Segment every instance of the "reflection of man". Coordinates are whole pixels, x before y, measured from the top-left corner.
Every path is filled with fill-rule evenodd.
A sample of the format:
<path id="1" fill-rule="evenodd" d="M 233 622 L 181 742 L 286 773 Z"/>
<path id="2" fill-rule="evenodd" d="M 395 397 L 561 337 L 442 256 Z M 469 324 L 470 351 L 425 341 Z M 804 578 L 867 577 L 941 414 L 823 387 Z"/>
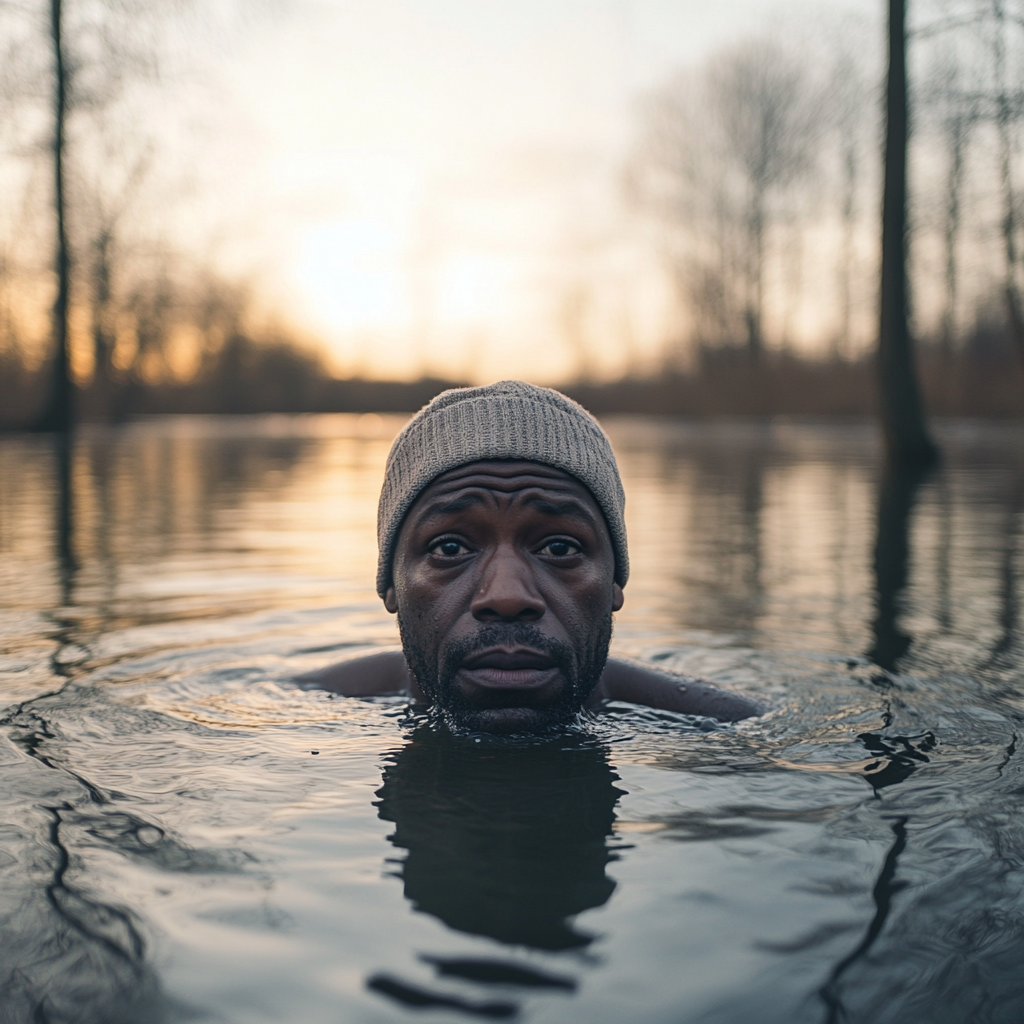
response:
<path id="1" fill-rule="evenodd" d="M 557 392 L 512 380 L 485 387 L 449 390 L 421 410 L 395 440 L 388 460 L 378 513 L 378 591 L 390 613 L 397 613 L 403 649 L 345 661 L 320 673 L 319 684 L 347 695 L 403 693 L 435 706 L 453 727 L 500 732 L 531 732 L 568 724 L 580 710 L 613 699 L 734 721 L 760 712 L 747 698 L 642 665 L 607 658 L 613 613 L 621 608 L 628 570 L 623 491 L 610 443 L 597 421 L 578 405 Z"/>
<path id="2" fill-rule="evenodd" d="M 604 871 L 611 856 L 605 841 L 611 833 L 618 791 L 603 749 L 588 740 L 561 738 L 538 745 L 478 744 L 421 727 L 385 770 L 379 805 L 380 818 L 396 823 L 391 842 L 408 852 L 402 871 L 406 897 L 421 911 L 431 914 L 455 930 L 548 951 L 584 946 L 592 939 L 574 929 L 566 919 L 606 902 L 615 887 Z"/>

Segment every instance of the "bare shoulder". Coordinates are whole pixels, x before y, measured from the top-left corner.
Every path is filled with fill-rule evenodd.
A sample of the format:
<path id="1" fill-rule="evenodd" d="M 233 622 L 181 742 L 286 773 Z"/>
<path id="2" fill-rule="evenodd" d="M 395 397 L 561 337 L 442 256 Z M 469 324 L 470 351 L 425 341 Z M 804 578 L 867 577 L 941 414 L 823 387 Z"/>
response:
<path id="1" fill-rule="evenodd" d="M 588 704 L 594 706 L 602 700 L 618 700 L 682 713 L 711 717 L 723 721 L 737 721 L 763 714 L 766 709 L 742 694 L 717 687 L 693 677 L 684 676 L 645 664 L 621 659 L 609 659 L 600 681 Z"/>
<path id="2" fill-rule="evenodd" d="M 298 681 L 307 686 L 319 687 L 346 696 L 416 695 L 412 690 L 411 677 L 401 648 L 388 648 L 374 653 L 353 657 L 299 677 Z"/>

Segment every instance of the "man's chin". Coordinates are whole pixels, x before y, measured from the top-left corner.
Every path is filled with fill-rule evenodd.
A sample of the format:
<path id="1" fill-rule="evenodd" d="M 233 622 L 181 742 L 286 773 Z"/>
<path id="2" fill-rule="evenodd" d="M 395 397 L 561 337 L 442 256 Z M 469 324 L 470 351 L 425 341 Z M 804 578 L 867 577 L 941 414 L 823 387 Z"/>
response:
<path id="1" fill-rule="evenodd" d="M 470 709 L 461 708 L 455 713 L 446 710 L 444 716 L 450 726 L 459 731 L 484 732 L 504 735 L 545 733 L 568 725 L 575 716 L 567 713 L 564 709 L 519 707 Z"/>

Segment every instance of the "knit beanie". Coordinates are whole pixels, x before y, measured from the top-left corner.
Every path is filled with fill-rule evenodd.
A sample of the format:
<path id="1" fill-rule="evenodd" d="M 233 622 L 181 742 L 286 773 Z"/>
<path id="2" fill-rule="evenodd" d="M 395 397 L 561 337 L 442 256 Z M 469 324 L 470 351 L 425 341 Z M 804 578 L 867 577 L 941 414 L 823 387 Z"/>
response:
<path id="1" fill-rule="evenodd" d="M 423 490 L 438 476 L 454 468 L 480 460 L 524 460 L 542 463 L 570 474 L 587 487 L 603 513 L 615 552 L 615 581 L 624 586 L 628 576 L 628 558 L 624 517 L 625 497 L 611 443 L 595 418 L 577 403 L 557 391 L 511 379 L 483 387 L 451 389 L 440 394 L 418 412 L 395 439 L 388 457 L 378 511 L 378 560 L 377 590 L 382 599 L 390 585 L 394 549 L 403 519 Z"/>

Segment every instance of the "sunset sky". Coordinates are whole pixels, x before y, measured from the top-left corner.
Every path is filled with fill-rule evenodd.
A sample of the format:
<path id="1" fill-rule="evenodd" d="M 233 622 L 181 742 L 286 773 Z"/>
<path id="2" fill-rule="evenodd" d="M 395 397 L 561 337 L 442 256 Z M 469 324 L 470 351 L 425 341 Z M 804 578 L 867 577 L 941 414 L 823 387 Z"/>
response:
<path id="1" fill-rule="evenodd" d="M 655 254 L 623 205 L 622 170 L 636 124 L 636 98 L 680 68 L 778 18 L 813 17 L 820 5 L 757 0 L 325 0 L 290 5 L 248 28 L 241 43 L 221 61 L 223 125 L 208 171 L 227 239 L 222 256 L 263 281 L 268 303 L 327 342 L 336 370 L 406 377 L 422 372 L 484 380 L 527 372 L 534 379 L 556 380 L 583 369 L 596 376 L 651 364 L 668 328 L 670 305 Z"/>

